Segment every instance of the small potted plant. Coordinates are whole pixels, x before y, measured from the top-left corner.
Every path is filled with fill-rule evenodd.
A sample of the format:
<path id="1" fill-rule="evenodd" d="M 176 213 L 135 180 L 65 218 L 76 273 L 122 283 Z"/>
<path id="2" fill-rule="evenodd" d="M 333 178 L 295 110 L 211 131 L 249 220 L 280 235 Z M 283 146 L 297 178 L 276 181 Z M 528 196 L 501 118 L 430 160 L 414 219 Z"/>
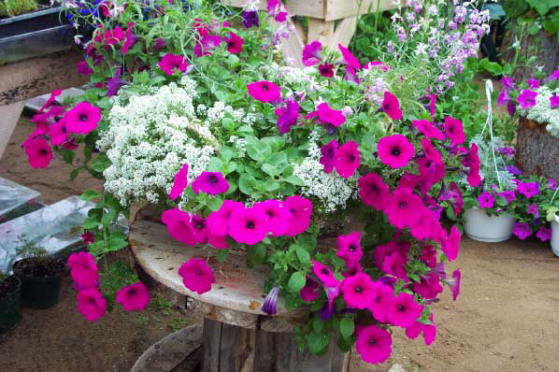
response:
<path id="1" fill-rule="evenodd" d="M 64 261 L 59 258 L 51 256 L 42 248 L 35 246 L 32 242 L 26 241 L 24 245 L 18 250 L 18 256 L 23 258 L 15 262 L 13 266 L 14 275 L 18 277 L 22 283 L 22 301 L 25 306 L 37 309 L 46 309 L 54 306 L 58 303 L 62 276 L 65 271 L 65 266 Z"/>
<path id="2" fill-rule="evenodd" d="M 551 231 L 549 235 L 550 242 L 552 251 L 555 255 L 559 257 L 559 203 L 556 197 L 559 190 L 559 187 L 556 182 L 552 179 L 548 184 L 546 191 L 544 191 L 544 196 L 547 200 L 542 203 L 542 208 L 546 213 L 547 220 L 551 225 Z"/>
<path id="3" fill-rule="evenodd" d="M 0 335 L 14 328 L 20 319 L 20 304 L 21 282 L 16 276 L 8 276 L 0 272 Z"/>

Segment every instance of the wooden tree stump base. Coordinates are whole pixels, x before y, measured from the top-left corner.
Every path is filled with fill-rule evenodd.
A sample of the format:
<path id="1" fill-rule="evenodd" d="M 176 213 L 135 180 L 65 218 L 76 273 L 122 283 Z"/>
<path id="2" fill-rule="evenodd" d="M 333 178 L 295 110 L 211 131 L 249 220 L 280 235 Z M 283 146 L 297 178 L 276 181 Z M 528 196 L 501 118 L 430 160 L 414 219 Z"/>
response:
<path id="1" fill-rule="evenodd" d="M 517 151 L 516 156 L 517 164 L 523 172 L 540 176 L 548 177 L 552 177 L 559 180 L 559 167 L 557 164 L 559 157 L 559 139 L 547 132 L 545 124 L 540 124 L 526 118 L 520 117 L 517 138 Z"/>

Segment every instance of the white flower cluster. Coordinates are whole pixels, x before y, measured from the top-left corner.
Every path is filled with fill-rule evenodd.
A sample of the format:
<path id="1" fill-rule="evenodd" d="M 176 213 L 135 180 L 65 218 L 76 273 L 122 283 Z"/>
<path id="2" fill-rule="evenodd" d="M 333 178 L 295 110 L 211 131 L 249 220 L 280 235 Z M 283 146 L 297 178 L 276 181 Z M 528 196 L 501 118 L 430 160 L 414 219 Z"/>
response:
<path id="1" fill-rule="evenodd" d="M 550 99 L 554 94 L 559 96 L 559 88 L 552 90 L 547 86 L 543 86 L 535 90 L 538 94 L 536 98 L 536 105 L 526 110 L 519 110 L 522 115 L 529 119 L 542 124 L 547 124 L 546 130 L 555 137 L 559 137 L 559 108 L 551 108 Z"/>
<path id="2" fill-rule="evenodd" d="M 247 113 L 242 109 L 235 109 L 221 101 L 216 101 L 213 106 L 208 108 L 204 105 L 200 105 L 197 107 L 197 111 L 200 116 L 205 116 L 205 120 L 210 126 L 221 122 L 226 116 L 230 116 L 234 121 L 245 124 L 251 125 L 258 120 L 262 120 L 263 118 L 261 114 L 251 113 Z"/>
<path id="3" fill-rule="evenodd" d="M 165 194 L 170 190 L 174 176 L 180 167 L 186 163 L 190 164 L 189 179 L 192 180 L 204 170 L 215 151 L 215 139 L 207 126 L 196 117 L 192 101 L 197 96 L 195 83 L 189 78 L 183 78 L 179 85 L 172 83 L 157 90 L 152 94 L 130 95 L 124 104 L 122 98 L 117 98 L 109 114 L 110 127 L 101 133 L 97 145 L 101 151 L 106 153 L 112 165 L 104 171 L 105 181 L 105 189 L 113 194 L 125 205 L 135 201 L 159 202 L 159 196 Z"/>
<path id="4" fill-rule="evenodd" d="M 272 63 L 266 66 L 266 74 L 270 75 L 273 80 L 281 81 L 290 85 L 300 86 L 302 84 L 311 91 L 315 90 L 319 91 L 323 88 L 318 82 L 316 78 L 316 68 L 310 67 L 306 67 L 302 68 L 290 66 L 281 66 L 276 63 Z"/>
<path id="5" fill-rule="evenodd" d="M 323 166 L 319 161 L 321 155 L 321 151 L 317 144 L 318 132 L 314 131 L 310 136 L 309 141 L 308 157 L 304 159 L 301 163 L 295 166 L 294 174 L 303 181 L 304 185 L 301 188 L 301 193 L 306 196 L 316 197 L 321 203 L 325 213 L 331 213 L 345 208 L 348 200 L 355 195 L 356 185 L 356 176 L 346 179 L 339 176 L 335 171 L 328 174 L 324 172 Z"/>

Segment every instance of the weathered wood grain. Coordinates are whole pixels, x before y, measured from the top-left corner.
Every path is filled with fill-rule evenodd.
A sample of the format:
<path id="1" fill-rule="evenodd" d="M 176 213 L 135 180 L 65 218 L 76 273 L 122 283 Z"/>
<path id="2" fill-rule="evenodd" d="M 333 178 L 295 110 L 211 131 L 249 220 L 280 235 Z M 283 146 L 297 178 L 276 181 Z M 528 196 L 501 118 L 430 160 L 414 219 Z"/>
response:
<path id="1" fill-rule="evenodd" d="M 24 102 L 16 102 L 6 105 L 0 105 L 0 158 L 1 158 L 7 146 L 24 107 Z"/>
<path id="2" fill-rule="evenodd" d="M 521 170 L 527 173 L 547 177 L 552 177 L 559 180 L 559 138 L 553 136 L 547 132 L 545 124 L 540 124 L 524 118 L 520 118 L 517 135 L 517 147 L 516 160 Z"/>
<path id="3" fill-rule="evenodd" d="M 383 11 L 393 9 L 397 7 L 393 0 L 326 0 L 326 10 L 323 18 L 327 21 L 331 21 L 360 15 L 379 11 Z M 399 1 L 403 4 L 406 1 Z"/>
<path id="4" fill-rule="evenodd" d="M 324 18 L 325 0 L 287 0 L 284 1 L 289 13 L 293 15 L 306 16 L 316 18 Z M 223 3 L 230 6 L 242 8 L 251 2 L 251 0 L 222 0 Z M 267 0 L 261 0 L 257 3 L 258 9 L 266 9 Z M 340 0 L 343 1 L 347 0 Z"/>

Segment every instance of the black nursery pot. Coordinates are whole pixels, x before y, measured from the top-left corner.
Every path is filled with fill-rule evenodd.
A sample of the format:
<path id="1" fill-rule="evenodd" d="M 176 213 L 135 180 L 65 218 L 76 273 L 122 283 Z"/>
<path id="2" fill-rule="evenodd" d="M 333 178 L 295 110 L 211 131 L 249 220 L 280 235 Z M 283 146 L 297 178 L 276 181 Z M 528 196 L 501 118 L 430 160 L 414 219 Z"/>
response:
<path id="1" fill-rule="evenodd" d="M 33 258 L 28 258 L 16 262 L 13 267 L 14 274 L 22 281 L 21 299 L 24 306 L 36 309 L 47 309 L 54 306 L 58 303 L 61 286 L 62 277 L 65 271 L 65 265 L 62 260 L 56 259 L 48 260 Z"/>
<path id="2" fill-rule="evenodd" d="M 16 276 L 11 276 L 0 282 L 0 335 L 14 328 L 20 320 L 20 308 L 21 286 L 21 282 Z"/>

